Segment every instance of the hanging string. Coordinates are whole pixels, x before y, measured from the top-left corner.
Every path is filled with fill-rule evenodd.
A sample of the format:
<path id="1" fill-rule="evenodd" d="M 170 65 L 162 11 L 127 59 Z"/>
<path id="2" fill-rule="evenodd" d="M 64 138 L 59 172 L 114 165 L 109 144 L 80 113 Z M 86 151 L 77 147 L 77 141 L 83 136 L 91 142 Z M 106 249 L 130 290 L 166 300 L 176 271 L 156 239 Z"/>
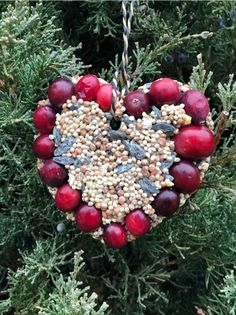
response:
<path id="1" fill-rule="evenodd" d="M 129 92 L 130 83 L 128 73 L 128 48 L 129 42 L 128 42 L 131 29 L 131 23 L 133 15 L 133 12 L 135 0 L 131 0 L 130 6 L 130 10 L 128 11 L 126 10 L 126 6 L 128 2 L 128 0 L 124 0 L 122 1 L 123 21 L 123 38 L 124 46 L 122 56 L 122 63 L 121 67 L 122 75 L 124 82 L 124 87 L 122 90 L 121 97 L 123 97 L 125 93 Z"/>
<path id="2" fill-rule="evenodd" d="M 136 0 L 131 0 L 130 4 L 130 8 L 128 12 L 126 8 L 126 7 L 128 3 L 128 0 L 122 0 L 122 4 L 123 20 L 122 18 L 123 26 L 123 40 L 124 44 L 122 56 L 121 67 L 121 72 L 120 74 L 117 70 L 115 73 L 113 80 L 112 108 L 113 116 L 115 113 L 115 106 L 117 102 L 118 98 L 122 99 L 124 95 L 128 92 L 129 92 L 130 82 L 128 74 L 128 50 L 129 42 L 128 42 L 131 29 L 131 25 L 133 14 L 134 8 L 134 4 Z M 118 95 L 117 91 L 118 85 L 118 81 L 121 89 L 121 93 Z"/>
<path id="3" fill-rule="evenodd" d="M 115 118 L 115 112 L 116 110 L 115 106 L 117 102 L 118 97 L 117 93 L 118 89 L 117 90 L 118 86 L 118 73 L 120 72 L 116 71 L 114 76 L 113 79 L 112 83 L 113 87 L 112 94 L 112 107 L 111 109 L 113 117 Z"/>

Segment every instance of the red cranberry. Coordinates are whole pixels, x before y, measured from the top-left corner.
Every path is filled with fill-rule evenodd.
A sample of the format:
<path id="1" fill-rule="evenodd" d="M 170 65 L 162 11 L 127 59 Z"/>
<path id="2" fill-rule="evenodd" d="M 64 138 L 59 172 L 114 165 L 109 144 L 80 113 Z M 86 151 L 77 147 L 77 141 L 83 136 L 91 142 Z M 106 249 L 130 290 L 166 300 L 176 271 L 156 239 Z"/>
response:
<path id="1" fill-rule="evenodd" d="M 172 190 L 164 189 L 155 197 L 155 198 L 152 205 L 153 207 L 156 211 L 158 215 L 166 216 L 170 216 L 171 215 L 178 209 L 180 202 L 180 198 L 178 193 Z"/>
<path id="2" fill-rule="evenodd" d="M 204 122 L 205 122 L 209 112 L 209 104 L 207 99 L 203 93 L 197 90 L 187 90 L 183 95 L 180 101 L 180 103 L 184 103 L 185 105 L 185 110 L 188 115 L 192 117 L 192 120 L 193 124 L 200 124 Z"/>
<path id="3" fill-rule="evenodd" d="M 52 132 L 56 119 L 56 112 L 49 106 L 39 106 L 34 112 L 33 116 L 33 120 L 34 124 L 38 131 L 42 134 L 48 134 Z"/>
<path id="4" fill-rule="evenodd" d="M 45 184 L 51 187 L 59 187 L 67 180 L 68 176 L 67 171 L 60 165 L 59 165 L 52 160 L 51 159 L 46 161 L 45 161 L 44 165 L 40 168 L 39 173 L 42 180 Z"/>
<path id="5" fill-rule="evenodd" d="M 102 215 L 101 210 L 99 210 L 92 206 L 88 206 L 87 204 L 83 204 L 79 206 L 79 207 L 76 211 L 75 215 L 75 219 L 77 227 L 82 231 L 87 232 L 91 232 L 95 230 L 101 226 L 102 222 Z"/>
<path id="6" fill-rule="evenodd" d="M 41 135 L 37 137 L 33 143 L 32 148 L 34 154 L 39 158 L 44 159 L 48 159 L 52 157 L 53 157 L 55 148 L 53 141 L 51 139 L 50 140 L 48 135 Z"/>
<path id="7" fill-rule="evenodd" d="M 100 83 L 97 77 L 98 76 L 96 76 L 92 74 L 87 74 L 80 79 L 75 86 L 75 92 L 77 97 L 86 101 L 92 101 L 96 99 L 96 97 L 98 90 L 100 86 Z"/>
<path id="8" fill-rule="evenodd" d="M 48 96 L 50 103 L 58 108 L 61 108 L 62 105 L 74 95 L 74 86 L 72 82 L 68 79 L 64 78 L 58 78 L 51 83 L 48 89 Z"/>
<path id="9" fill-rule="evenodd" d="M 131 116 L 131 115 L 135 117 L 136 118 L 141 118 L 143 112 L 149 112 L 151 108 L 151 106 L 148 94 L 143 93 L 142 91 L 137 90 L 129 93 L 128 93 L 124 100 L 124 106 L 125 104 L 127 114 Z"/>
<path id="10" fill-rule="evenodd" d="M 81 200 L 81 192 L 77 190 L 71 188 L 69 184 L 66 183 L 59 188 L 55 196 L 55 202 L 58 209 L 65 212 L 69 212 L 75 209 L 80 204 Z"/>
<path id="11" fill-rule="evenodd" d="M 184 158 L 192 160 L 197 160 L 205 158 L 209 156 L 213 153 L 215 144 L 214 136 L 211 130 L 204 126 L 195 126 L 189 125 L 191 126 L 185 126 L 180 129 L 178 134 L 174 136 L 175 151 Z"/>
<path id="12" fill-rule="evenodd" d="M 152 102 L 159 107 L 164 104 L 176 104 L 180 97 L 181 96 L 179 87 L 177 83 L 173 80 L 168 78 L 162 78 L 162 79 L 154 81 L 151 85 L 150 90 L 150 94 Z"/>
<path id="13" fill-rule="evenodd" d="M 98 103 L 100 108 L 104 111 L 102 112 L 106 112 L 110 111 L 112 102 L 112 94 L 113 86 L 110 84 L 102 84 L 98 90 L 96 97 L 96 103 Z"/>
<path id="14" fill-rule="evenodd" d="M 112 248 L 116 249 L 121 248 L 125 246 L 127 242 L 127 235 L 125 229 L 121 224 L 117 223 L 111 223 L 104 228 L 103 238 L 106 245 Z"/>
<path id="15" fill-rule="evenodd" d="M 199 189 L 201 181 L 200 176 L 200 172 L 196 166 L 192 163 L 191 162 L 182 160 L 182 161 L 173 165 L 170 170 L 170 175 L 174 177 L 174 184 L 177 190 L 184 193 L 191 193 Z"/>
<path id="16" fill-rule="evenodd" d="M 132 234 L 136 236 L 140 236 L 148 232 L 150 228 L 151 222 L 149 217 L 140 209 L 135 209 L 126 216 L 126 227 L 128 231 Z"/>

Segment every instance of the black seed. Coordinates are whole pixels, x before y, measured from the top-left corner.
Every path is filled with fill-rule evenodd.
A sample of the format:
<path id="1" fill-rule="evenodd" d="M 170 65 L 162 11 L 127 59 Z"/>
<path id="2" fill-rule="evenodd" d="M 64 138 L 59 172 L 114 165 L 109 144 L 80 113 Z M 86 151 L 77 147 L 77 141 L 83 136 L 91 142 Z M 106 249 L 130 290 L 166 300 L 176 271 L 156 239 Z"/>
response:
<path id="1" fill-rule="evenodd" d="M 161 190 L 157 189 L 155 183 L 148 178 L 146 177 L 143 178 L 139 180 L 138 179 L 138 183 L 143 191 L 148 194 L 150 194 L 159 193 L 160 191 Z"/>
<path id="2" fill-rule="evenodd" d="M 137 158 L 135 159 L 141 160 L 145 158 L 146 157 L 146 153 L 144 149 L 137 143 L 134 141 L 130 141 L 125 140 L 123 142 L 127 150 L 130 154 L 131 156 Z"/>
<path id="3" fill-rule="evenodd" d="M 121 121 L 114 118 L 112 118 L 110 122 L 110 125 L 113 130 L 118 130 L 120 128 L 121 122 Z"/>
<path id="4" fill-rule="evenodd" d="M 118 175 L 128 171 L 134 167 L 134 164 L 130 163 L 129 163 L 125 165 L 120 165 L 115 168 L 114 171 L 117 175 L 118 173 Z"/>
<path id="5" fill-rule="evenodd" d="M 167 135 L 173 135 L 176 129 L 173 125 L 166 123 L 159 123 L 161 124 L 156 124 L 152 125 L 152 129 L 156 131 L 161 130 Z"/>
<path id="6" fill-rule="evenodd" d="M 70 165 L 74 164 L 75 160 L 75 159 L 70 157 L 56 156 L 58 157 L 54 157 L 53 160 L 54 161 L 59 164 L 66 165 Z"/>
<path id="7" fill-rule="evenodd" d="M 63 142 L 63 143 L 59 145 L 57 149 L 54 151 L 54 155 L 57 156 L 59 156 L 63 154 L 64 153 L 68 152 L 73 145 L 76 141 L 76 139 L 74 138 L 66 138 Z"/>

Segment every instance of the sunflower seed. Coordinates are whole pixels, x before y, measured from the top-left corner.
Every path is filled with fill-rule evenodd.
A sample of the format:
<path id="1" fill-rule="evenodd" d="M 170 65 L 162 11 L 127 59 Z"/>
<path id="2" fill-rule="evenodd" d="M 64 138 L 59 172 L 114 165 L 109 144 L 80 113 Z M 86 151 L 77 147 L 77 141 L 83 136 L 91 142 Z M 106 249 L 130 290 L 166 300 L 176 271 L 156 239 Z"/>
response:
<path id="1" fill-rule="evenodd" d="M 64 153 L 68 152 L 73 145 L 76 141 L 76 139 L 71 137 L 72 138 L 66 138 L 63 143 L 59 145 L 57 149 L 54 151 L 54 155 L 57 156 L 59 156 L 63 154 Z"/>
<path id="2" fill-rule="evenodd" d="M 59 164 L 66 165 L 70 165 L 74 164 L 75 160 L 74 158 L 61 156 L 56 156 L 58 157 L 54 157 L 53 160 L 54 161 Z"/>
<path id="3" fill-rule="evenodd" d="M 173 125 L 166 123 L 158 123 L 160 124 L 156 124 L 152 125 L 152 129 L 156 131 L 161 130 L 167 135 L 173 135 L 176 129 Z"/>
<path id="4" fill-rule="evenodd" d="M 110 121 L 113 117 L 111 113 L 109 112 L 104 112 L 104 115 L 106 119 Z"/>
<path id="5" fill-rule="evenodd" d="M 152 111 L 154 114 L 156 119 L 161 119 L 161 112 L 156 106 L 152 106 Z"/>
<path id="6" fill-rule="evenodd" d="M 88 157 L 86 157 L 81 161 L 82 165 L 89 165 L 91 163 L 91 159 Z"/>
<path id="7" fill-rule="evenodd" d="M 165 180 L 173 181 L 174 179 L 174 177 L 168 174 L 163 174 Z"/>
<path id="8" fill-rule="evenodd" d="M 134 141 L 130 141 L 125 140 L 123 142 L 127 150 L 130 154 L 131 156 L 137 158 L 135 159 L 141 160 L 145 158 L 146 157 L 146 153 L 144 149 L 137 143 Z"/>
<path id="9" fill-rule="evenodd" d="M 86 157 L 82 160 L 76 159 L 74 163 L 75 168 L 79 168 L 84 165 L 89 165 L 91 161 L 92 160 L 88 157 Z"/>
<path id="10" fill-rule="evenodd" d="M 126 133 L 120 130 L 109 130 L 108 132 L 108 136 L 109 136 L 111 140 L 123 140 L 128 138 Z"/>
<path id="11" fill-rule="evenodd" d="M 123 123 L 127 125 L 134 124 L 135 124 L 135 120 L 131 120 L 128 116 L 124 116 L 121 120 L 123 122 L 125 122 Z"/>
<path id="12" fill-rule="evenodd" d="M 57 128 L 55 126 L 53 129 L 53 134 L 52 132 L 54 139 L 54 141 L 57 146 L 61 143 L 61 135 Z"/>
<path id="13" fill-rule="evenodd" d="M 132 168 L 133 168 L 134 164 L 130 163 L 129 163 L 125 165 L 120 165 L 115 168 L 114 171 L 117 175 L 118 173 L 118 175 L 128 171 Z"/>
<path id="14" fill-rule="evenodd" d="M 74 163 L 74 167 L 76 168 L 80 168 L 82 165 L 80 160 L 78 158 Z"/>
<path id="15" fill-rule="evenodd" d="M 161 169 L 167 168 L 168 169 L 171 167 L 174 162 L 175 156 L 174 157 L 173 155 L 172 160 L 167 160 L 161 163 L 160 168 Z"/>
<path id="16" fill-rule="evenodd" d="M 74 110 L 78 110 L 81 106 L 81 104 L 77 103 L 73 105 L 69 108 L 70 111 Z"/>
<path id="17" fill-rule="evenodd" d="M 143 178 L 138 181 L 138 183 L 143 191 L 148 194 L 150 194 L 159 193 L 160 191 L 161 190 L 157 189 L 155 183 L 148 178 L 146 177 Z"/>

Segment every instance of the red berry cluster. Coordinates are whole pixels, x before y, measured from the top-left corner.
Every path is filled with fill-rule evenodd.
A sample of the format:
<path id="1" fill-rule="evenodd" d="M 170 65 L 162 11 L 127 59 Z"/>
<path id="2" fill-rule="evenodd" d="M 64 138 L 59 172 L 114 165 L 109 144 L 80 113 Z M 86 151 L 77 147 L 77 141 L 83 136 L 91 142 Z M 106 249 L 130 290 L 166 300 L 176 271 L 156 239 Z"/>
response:
<path id="1" fill-rule="evenodd" d="M 199 188 L 201 180 L 199 168 L 192 162 L 204 159 L 212 154 L 214 149 L 214 139 L 212 131 L 204 124 L 209 113 L 209 104 L 207 98 L 198 90 L 189 90 L 181 95 L 178 83 L 168 78 L 163 78 L 152 83 L 148 93 L 138 90 L 129 93 L 124 99 L 126 114 L 134 116 L 137 120 L 144 113 L 150 112 L 153 105 L 160 107 L 165 104 L 185 104 L 185 112 L 192 117 L 192 125 L 180 128 L 179 133 L 174 136 L 175 151 L 182 160 L 170 167 L 170 174 L 174 179 L 174 189 L 163 189 L 155 198 L 152 206 L 160 216 L 168 216 L 172 214 L 178 209 L 180 202 L 180 193 L 193 193 Z M 82 202 L 82 195 L 80 191 L 71 188 L 67 182 L 68 176 L 66 169 L 62 166 L 53 161 L 55 147 L 53 142 L 50 138 L 56 119 L 56 113 L 62 109 L 62 105 L 73 96 L 86 101 L 95 101 L 104 112 L 110 111 L 112 100 L 112 84 L 101 84 L 96 75 L 88 74 L 79 79 L 76 85 L 66 78 L 59 78 L 52 82 L 48 89 L 48 97 L 50 104 L 38 107 L 35 111 L 33 117 L 34 124 L 40 134 L 33 143 L 33 153 L 44 162 L 39 171 L 40 177 L 49 186 L 58 188 L 55 198 L 55 202 L 58 209 L 64 212 L 74 212 L 76 225 L 81 231 L 92 232 L 102 226 L 102 211 Z M 113 248 L 121 248 L 127 243 L 127 231 L 137 237 L 147 233 L 151 226 L 151 220 L 142 209 L 136 209 L 127 214 L 124 227 L 121 223 L 111 223 L 104 227 L 103 235 L 104 243 Z"/>

